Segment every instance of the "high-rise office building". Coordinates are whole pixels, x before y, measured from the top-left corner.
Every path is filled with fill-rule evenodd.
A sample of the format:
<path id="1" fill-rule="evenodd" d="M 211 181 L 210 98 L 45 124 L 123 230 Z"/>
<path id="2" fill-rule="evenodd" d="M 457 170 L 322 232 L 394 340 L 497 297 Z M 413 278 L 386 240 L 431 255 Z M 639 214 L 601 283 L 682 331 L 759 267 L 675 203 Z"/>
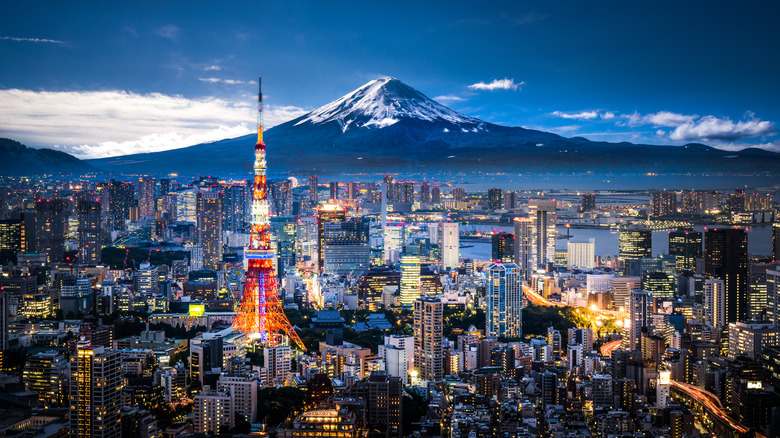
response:
<path id="1" fill-rule="evenodd" d="M 595 240 L 591 238 L 589 242 L 567 242 L 567 267 L 570 269 L 574 267 L 585 269 L 591 269 L 595 267 Z"/>
<path id="2" fill-rule="evenodd" d="M 641 289 L 641 277 L 631 276 L 633 277 L 627 277 L 613 277 L 612 281 L 613 301 L 615 310 L 628 309 L 626 301 L 629 297 L 631 291 Z"/>
<path id="3" fill-rule="evenodd" d="M 556 201 L 545 199 L 535 199 L 529 201 L 529 209 L 532 221 L 532 235 L 533 241 L 532 245 L 533 263 L 535 268 L 543 267 L 548 263 L 553 262 L 555 257 L 555 249 L 557 232 L 555 227 L 556 223 Z"/>
<path id="4" fill-rule="evenodd" d="M 624 275 L 628 275 L 629 261 L 652 256 L 652 232 L 648 230 L 632 229 L 627 229 L 619 231 L 619 258 L 624 262 Z"/>
<path id="5" fill-rule="evenodd" d="M 487 206 L 488 210 L 498 210 L 502 208 L 502 200 L 503 202 L 502 193 L 502 189 L 498 188 L 490 188 L 487 193 Z"/>
<path id="6" fill-rule="evenodd" d="M 441 256 L 441 266 L 443 270 L 456 269 L 459 267 L 459 222 L 442 222 L 438 224 L 438 232 L 439 248 Z"/>
<path id="7" fill-rule="evenodd" d="M 309 178 L 309 200 L 312 204 L 317 205 L 319 197 L 318 196 L 318 179 L 317 175 L 310 175 Z"/>
<path id="8" fill-rule="evenodd" d="M 293 199 L 292 188 L 292 182 L 288 179 L 281 180 L 272 180 L 268 181 L 268 192 L 270 211 L 271 216 L 287 216 L 292 214 L 292 203 Z"/>
<path id="9" fill-rule="evenodd" d="M 249 231 L 248 227 L 249 221 L 247 197 L 247 186 L 240 184 L 236 184 L 224 188 L 223 193 L 223 231 L 229 231 L 235 233 L 246 233 Z"/>
<path id="10" fill-rule="evenodd" d="M 337 200 L 338 198 L 339 183 L 334 181 L 329 183 L 329 199 L 332 200 Z"/>
<path id="11" fill-rule="evenodd" d="M 323 233 L 322 240 L 323 249 L 322 272 L 334 275 L 353 275 L 357 277 L 369 268 L 370 262 L 370 249 L 368 240 L 369 226 L 367 221 L 360 219 L 350 219 L 352 220 L 326 222 L 322 224 Z"/>
<path id="12" fill-rule="evenodd" d="M 656 298 L 669 299 L 674 298 L 675 292 L 675 281 L 674 277 L 664 272 L 658 271 L 654 271 L 650 272 L 642 272 L 642 289 L 652 293 Z"/>
<path id="13" fill-rule="evenodd" d="M 353 201 L 357 199 L 358 191 L 358 187 L 356 182 L 352 181 L 351 181 L 347 183 L 347 196 L 348 200 Z"/>
<path id="14" fill-rule="evenodd" d="M 513 262 L 515 257 L 514 240 L 514 234 L 502 232 L 494 234 L 491 238 L 492 250 L 492 261 Z"/>
<path id="15" fill-rule="evenodd" d="M 275 346 L 266 346 L 264 349 L 264 364 L 266 371 L 267 380 L 271 383 L 283 383 L 287 378 L 291 370 L 292 350 L 289 345 L 279 345 Z"/>
<path id="16" fill-rule="evenodd" d="M 198 243 L 203 249 L 203 255 L 204 267 L 212 270 L 216 270 L 222 261 L 223 254 L 222 237 L 222 201 L 223 199 L 222 192 L 213 191 L 209 192 L 202 191 L 197 194 L 197 219 Z"/>
<path id="17" fill-rule="evenodd" d="M 767 308 L 766 321 L 773 323 L 776 327 L 780 327 L 780 267 L 766 271 Z"/>
<path id="18" fill-rule="evenodd" d="M 744 229 L 735 229 L 710 229 L 705 232 L 705 277 L 723 279 L 725 283 L 725 311 L 726 323 L 747 320 L 749 311 L 748 288 L 748 260 L 747 235 Z"/>
<path id="19" fill-rule="evenodd" d="M 429 204 L 431 203 L 431 199 L 430 186 L 427 182 L 423 182 L 420 187 L 420 203 L 423 204 Z"/>
<path id="20" fill-rule="evenodd" d="M 768 302 L 767 275 L 767 271 L 780 268 L 776 263 L 769 263 L 749 262 L 749 282 L 748 305 L 748 320 L 760 321 L 764 320 L 767 312 Z"/>
<path id="21" fill-rule="evenodd" d="M 125 182 L 121 181 L 111 180 L 108 186 L 109 201 L 110 225 L 113 230 L 122 230 L 126 229 L 126 222 L 130 217 L 130 211 L 134 203 L 134 187 L 132 183 Z"/>
<path id="22" fill-rule="evenodd" d="M 92 265 L 100 264 L 102 247 L 101 242 L 101 205 L 99 201 L 90 199 L 82 199 L 77 202 L 76 209 L 78 221 L 78 245 L 81 263 Z"/>
<path id="23" fill-rule="evenodd" d="M 296 244 L 298 233 L 298 222 L 294 216 L 283 216 L 279 217 L 274 217 L 270 218 L 270 226 L 271 232 L 276 238 L 277 260 L 279 276 L 281 277 L 284 273 L 285 267 L 296 266 L 297 259 L 296 248 Z"/>
<path id="24" fill-rule="evenodd" d="M 65 394 L 63 394 L 67 386 L 67 361 L 63 353 L 58 351 L 41 351 L 29 357 L 23 371 L 23 380 L 26 390 L 38 394 L 38 399 L 44 403 L 51 405 L 55 405 L 62 404 L 65 400 Z"/>
<path id="25" fill-rule="evenodd" d="M 517 193 L 512 191 L 507 191 L 503 193 L 503 209 L 508 210 L 514 210 L 520 207 L 519 198 Z"/>
<path id="26" fill-rule="evenodd" d="M 486 322 L 486 336 L 513 338 L 522 338 L 522 277 L 521 270 L 517 264 L 511 262 L 507 263 L 495 262 L 486 267 L 487 279 L 486 299 L 487 303 Z"/>
<path id="27" fill-rule="evenodd" d="M 420 379 L 430 381 L 440 381 L 443 377 L 443 304 L 439 298 L 421 297 L 414 302 L 414 324 L 415 352 L 414 365 Z"/>
<path id="28" fill-rule="evenodd" d="M 138 198 L 139 217 L 147 217 L 154 216 L 156 211 L 156 199 L 155 194 L 156 184 L 154 178 L 148 177 L 141 177 L 138 181 Z"/>
<path id="29" fill-rule="evenodd" d="M 529 279 L 531 274 L 537 268 L 533 266 L 532 249 L 532 227 L 533 221 L 529 218 L 514 218 L 514 248 L 515 256 L 514 261 L 521 269 L 525 279 Z"/>
<path id="30" fill-rule="evenodd" d="M 121 374 L 121 356 L 119 352 L 107 349 L 102 346 L 93 346 L 86 342 L 78 344 L 76 353 L 70 357 L 70 437 L 75 438 L 91 437 L 96 438 L 118 438 L 121 432 L 120 423 L 120 392 L 122 383 Z"/>
<path id="31" fill-rule="evenodd" d="M 252 423 L 256 422 L 257 401 L 258 389 L 258 381 L 253 377 L 245 374 L 237 375 L 230 375 L 223 373 L 220 377 L 217 383 L 217 389 L 228 392 L 232 398 L 233 408 L 234 414 L 239 414 L 244 416 L 246 420 Z"/>
<path id="32" fill-rule="evenodd" d="M 651 200 L 652 208 L 652 215 L 656 217 L 670 216 L 676 214 L 677 210 L 677 197 L 675 192 L 663 190 L 664 191 L 653 191 Z"/>
<path id="33" fill-rule="evenodd" d="M 452 193 L 453 199 L 457 202 L 462 202 L 466 201 L 466 193 L 464 188 L 454 188 L 452 189 Z"/>
<path id="34" fill-rule="evenodd" d="M 582 194 L 581 203 L 581 211 L 585 212 L 592 211 L 596 209 L 596 193 L 586 193 Z"/>
<path id="35" fill-rule="evenodd" d="M 210 388 L 207 386 L 204 390 L 194 396 L 193 404 L 194 420 L 193 424 L 194 432 L 204 434 L 214 435 L 220 432 L 223 427 L 234 427 L 235 423 L 235 416 L 232 396 L 229 392 Z"/>
<path id="36" fill-rule="evenodd" d="M 37 252 L 47 253 L 47 261 L 52 262 L 59 262 L 63 261 L 65 248 L 65 227 L 67 216 L 65 201 L 60 199 L 52 199 L 48 200 L 38 200 L 35 205 L 36 215 L 36 244 Z"/>
<path id="37" fill-rule="evenodd" d="M 775 262 L 780 262 L 780 222 L 776 222 L 772 224 L 772 260 Z"/>
<path id="38" fill-rule="evenodd" d="M 725 282 L 720 279 L 706 279 L 704 283 L 704 322 L 708 325 L 717 328 L 723 327 L 727 324 L 726 319 L 726 309 Z"/>
<path id="39" fill-rule="evenodd" d="M 401 304 L 404 308 L 411 309 L 414 307 L 414 303 L 421 295 L 421 288 L 420 275 L 421 271 L 420 262 L 420 258 L 416 256 L 406 255 L 400 258 L 401 269 L 400 290 L 400 300 Z"/>
<path id="40" fill-rule="evenodd" d="M 324 254 L 325 245 L 324 241 L 325 235 L 325 224 L 335 222 L 344 222 L 346 219 L 346 210 L 342 207 L 332 204 L 327 204 L 318 209 L 317 217 L 318 241 L 318 262 L 319 272 L 323 273 L 325 259 Z"/>
<path id="41" fill-rule="evenodd" d="M 414 189 L 415 185 L 414 182 L 408 181 L 404 181 L 404 182 L 397 184 L 400 188 L 397 193 L 397 200 L 402 203 L 414 203 Z"/>
<path id="42" fill-rule="evenodd" d="M 441 203 L 441 191 L 439 187 L 438 186 L 434 186 L 431 191 L 431 201 L 433 204 L 437 204 Z"/>
<path id="43" fill-rule="evenodd" d="M 690 230 L 678 230 L 669 232 L 668 253 L 676 258 L 676 269 L 679 271 L 696 271 L 696 259 L 702 257 L 703 240 L 701 232 Z"/>
<path id="44" fill-rule="evenodd" d="M 648 322 L 651 318 L 654 311 L 654 298 L 650 292 L 639 290 L 635 290 L 630 293 L 628 301 L 628 313 L 629 319 L 626 328 L 628 332 L 628 350 L 639 350 L 642 330 L 642 328 L 648 326 Z"/>
<path id="45" fill-rule="evenodd" d="M 0 219 L 0 264 L 4 264 L 10 262 L 16 263 L 18 252 L 33 252 L 35 247 L 35 214 L 31 212 L 25 212 L 20 219 Z"/>

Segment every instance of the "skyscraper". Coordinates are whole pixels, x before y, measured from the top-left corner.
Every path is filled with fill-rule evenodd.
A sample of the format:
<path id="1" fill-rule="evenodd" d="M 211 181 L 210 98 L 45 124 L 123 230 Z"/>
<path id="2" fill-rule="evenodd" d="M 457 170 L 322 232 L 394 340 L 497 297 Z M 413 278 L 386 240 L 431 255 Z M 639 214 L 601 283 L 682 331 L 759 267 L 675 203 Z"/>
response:
<path id="1" fill-rule="evenodd" d="M 497 210 L 502 208 L 502 190 L 499 188 L 490 188 L 488 192 L 487 206 L 488 210 Z"/>
<path id="2" fill-rule="evenodd" d="M 421 295 L 421 290 L 420 275 L 421 271 L 420 264 L 420 258 L 416 256 L 405 255 L 400 258 L 401 269 L 400 290 L 400 299 L 401 305 L 405 308 L 410 309 L 414 307 L 414 303 Z"/>
<path id="3" fill-rule="evenodd" d="M 514 261 L 520 268 L 525 279 L 529 279 L 531 273 L 535 271 L 535 267 L 532 263 L 532 227 L 533 221 L 528 218 L 514 218 L 514 250 L 515 256 Z"/>
<path id="4" fill-rule="evenodd" d="M 203 248 L 204 260 L 204 267 L 208 269 L 214 270 L 218 269 L 218 265 L 222 260 L 223 253 L 222 240 L 222 192 L 206 192 L 202 191 L 197 194 L 197 216 L 198 244 Z"/>
<path id="5" fill-rule="evenodd" d="M 344 222 L 346 219 L 346 210 L 338 205 L 330 204 L 326 204 L 319 209 L 317 216 L 318 238 L 318 260 L 319 272 L 323 273 L 325 259 L 324 254 L 325 245 L 324 241 L 325 235 L 325 224 L 331 222 Z"/>
<path id="6" fill-rule="evenodd" d="M 652 234 L 650 230 L 630 229 L 625 229 L 619 231 L 619 258 L 624 262 L 624 275 L 628 275 L 629 261 L 652 256 Z"/>
<path id="7" fill-rule="evenodd" d="M 36 215 L 36 245 L 37 251 L 46 253 L 48 262 L 63 262 L 65 246 L 65 234 L 64 230 L 67 216 L 65 205 L 65 201 L 60 199 L 53 199 L 51 200 L 38 200 L 35 205 Z"/>
<path id="8" fill-rule="evenodd" d="M 316 205 L 318 202 L 318 179 L 317 175 L 311 175 L 309 178 L 309 200 L 312 204 Z"/>
<path id="9" fill-rule="evenodd" d="M 240 184 L 236 184 L 224 188 L 223 193 L 223 231 L 229 231 L 235 233 L 248 233 L 247 194 L 247 186 Z"/>
<path id="10" fill-rule="evenodd" d="M 34 244 L 35 228 L 34 230 L 35 217 L 34 213 L 29 212 L 22 214 L 29 219 L 0 219 L 0 264 L 4 264 L 10 262 L 17 263 L 17 252 L 32 252 Z"/>
<path id="11" fill-rule="evenodd" d="M 776 327 L 780 327 L 780 268 L 769 270 L 767 270 L 766 275 L 767 303 L 767 321 L 773 323 Z"/>
<path id="12" fill-rule="evenodd" d="M 501 232 L 495 234 L 491 237 L 492 249 L 492 261 L 512 262 L 514 259 L 514 235 L 510 233 Z"/>
<path id="13" fill-rule="evenodd" d="M 486 336 L 517 338 L 522 337 L 522 278 L 520 268 L 514 263 L 508 263 L 494 262 L 486 267 L 487 279 L 486 299 L 487 303 L 486 324 Z"/>
<path id="14" fill-rule="evenodd" d="M 532 221 L 532 232 L 533 242 L 532 246 L 533 262 L 534 268 L 544 267 L 548 262 L 553 262 L 555 257 L 556 231 L 555 225 L 556 219 L 555 215 L 556 207 L 556 201 L 544 199 L 529 200 L 529 209 Z"/>
<path id="15" fill-rule="evenodd" d="M 118 438 L 121 432 L 120 423 L 120 408 L 121 368 L 120 353 L 84 342 L 79 344 L 76 353 L 70 357 L 70 437 L 75 438 L 94 437 L 92 438 Z"/>
<path id="16" fill-rule="evenodd" d="M 110 225 L 113 230 L 124 230 L 126 227 L 125 223 L 130 217 L 130 210 L 133 205 L 134 189 L 133 184 L 121 181 L 111 180 L 108 185 L 109 199 Z"/>
<path id="17" fill-rule="evenodd" d="M 138 181 L 138 197 L 139 217 L 145 217 L 154 216 L 156 211 L 155 186 L 155 182 L 154 178 L 148 177 L 141 177 Z"/>
<path id="18" fill-rule="evenodd" d="M 439 247 L 441 255 L 441 266 L 443 270 L 456 269 L 459 267 L 459 222 L 441 222 L 438 226 Z"/>
<path id="19" fill-rule="evenodd" d="M 339 183 L 334 181 L 335 182 L 330 182 L 329 187 L 329 199 L 333 200 L 337 200 L 338 199 L 338 195 Z"/>
<path id="20" fill-rule="evenodd" d="M 711 326 L 719 329 L 727 325 L 726 316 L 725 284 L 723 280 L 719 279 L 706 279 L 704 285 L 704 322 Z"/>
<path id="21" fill-rule="evenodd" d="M 348 200 L 353 201 L 357 198 L 358 191 L 357 187 L 357 183 L 353 181 L 351 181 L 347 183 L 347 196 Z"/>
<path id="22" fill-rule="evenodd" d="M 102 247 L 101 242 L 101 205 L 99 201 L 90 199 L 82 199 L 77 202 L 76 206 L 78 221 L 78 245 L 81 263 L 92 265 L 100 264 Z"/>
<path id="23" fill-rule="evenodd" d="M 443 305 L 440 299 L 429 297 L 420 297 L 414 303 L 414 320 L 415 354 L 414 364 L 420 379 L 431 381 L 440 381 L 443 377 Z"/>
<path id="24" fill-rule="evenodd" d="M 696 259 L 701 258 L 703 254 L 702 249 L 702 245 L 703 241 L 701 232 L 690 230 L 677 230 L 669 232 L 668 250 L 669 254 L 676 257 L 676 268 L 679 272 L 686 270 L 691 271 L 696 271 Z"/>
<path id="25" fill-rule="evenodd" d="M 439 187 L 438 186 L 434 186 L 431 191 L 431 201 L 433 204 L 437 204 L 441 203 L 441 191 Z"/>
<path id="26" fill-rule="evenodd" d="M 592 211 L 596 209 L 596 193 L 586 193 L 582 194 L 581 205 L 581 211 L 585 212 Z"/>
<path id="27" fill-rule="evenodd" d="M 780 262 L 780 222 L 775 222 L 772 226 L 772 260 L 775 262 Z"/>
<path id="28" fill-rule="evenodd" d="M 420 203 L 423 204 L 429 204 L 431 201 L 430 185 L 426 182 L 423 182 L 420 187 Z"/>
<path id="29" fill-rule="evenodd" d="M 651 203 L 652 203 L 652 215 L 656 217 L 676 215 L 677 209 L 677 201 L 676 192 L 662 190 L 664 191 L 653 191 Z"/>
<path id="30" fill-rule="evenodd" d="M 710 229 L 705 232 L 705 277 L 723 279 L 725 283 L 725 311 L 726 323 L 741 321 L 747 319 L 749 314 L 748 291 L 748 278 L 747 235 L 744 229 Z"/>
<path id="31" fill-rule="evenodd" d="M 352 219 L 350 220 L 325 222 L 321 225 L 323 230 L 322 241 L 323 246 L 322 253 L 322 268 L 324 273 L 339 275 L 353 275 L 358 276 L 368 269 L 370 264 L 370 249 L 368 241 L 369 227 L 367 222 L 361 219 Z"/>
<path id="32" fill-rule="evenodd" d="M 268 182 L 269 196 L 271 215 L 276 216 L 286 216 L 291 214 L 293 197 L 292 192 L 292 182 L 288 179 L 284 179 L 280 180 L 272 180 Z"/>
<path id="33" fill-rule="evenodd" d="M 630 293 L 628 301 L 628 308 L 629 324 L 625 326 L 628 333 L 628 350 L 639 350 L 642 328 L 647 326 L 654 310 L 654 298 L 650 292 L 639 290 L 635 290 Z"/>
<path id="34" fill-rule="evenodd" d="M 569 269 L 576 267 L 584 269 L 591 269 L 595 267 L 595 240 L 591 238 L 589 242 L 567 242 L 567 265 Z"/>

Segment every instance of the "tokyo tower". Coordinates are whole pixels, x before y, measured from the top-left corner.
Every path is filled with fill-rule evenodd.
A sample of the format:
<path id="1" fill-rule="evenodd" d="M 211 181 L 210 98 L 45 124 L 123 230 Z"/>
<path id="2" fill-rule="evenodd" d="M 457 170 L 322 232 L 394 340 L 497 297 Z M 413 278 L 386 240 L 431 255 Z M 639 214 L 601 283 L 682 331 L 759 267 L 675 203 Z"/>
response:
<path id="1" fill-rule="evenodd" d="M 258 336 L 261 343 L 267 346 L 276 346 L 282 344 L 282 333 L 305 351 L 305 347 L 284 313 L 278 295 L 273 265 L 274 251 L 271 247 L 269 212 L 269 206 L 267 198 L 266 171 L 266 146 L 263 140 L 263 115 L 262 92 L 260 87 L 258 98 L 258 140 L 255 146 L 254 177 L 253 198 L 251 210 L 251 225 L 250 246 L 243 251 L 248 264 L 242 300 L 232 325 L 234 330 L 246 333 L 251 336 Z"/>

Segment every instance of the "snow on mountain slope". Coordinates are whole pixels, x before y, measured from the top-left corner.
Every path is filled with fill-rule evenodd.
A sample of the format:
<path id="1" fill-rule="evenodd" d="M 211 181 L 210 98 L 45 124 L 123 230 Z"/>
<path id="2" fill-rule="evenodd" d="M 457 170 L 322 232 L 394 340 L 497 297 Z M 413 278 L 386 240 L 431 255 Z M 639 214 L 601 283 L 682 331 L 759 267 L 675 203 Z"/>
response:
<path id="1" fill-rule="evenodd" d="M 388 77 L 371 81 L 352 92 L 302 117 L 295 125 L 313 124 L 338 123 L 342 131 L 360 128 L 382 128 L 390 126 L 405 118 L 417 119 L 434 122 L 448 122 L 455 125 L 465 125 L 465 129 L 474 132 L 485 129 L 485 123 L 478 119 L 460 114 L 430 99 L 425 95 L 394 78 Z"/>

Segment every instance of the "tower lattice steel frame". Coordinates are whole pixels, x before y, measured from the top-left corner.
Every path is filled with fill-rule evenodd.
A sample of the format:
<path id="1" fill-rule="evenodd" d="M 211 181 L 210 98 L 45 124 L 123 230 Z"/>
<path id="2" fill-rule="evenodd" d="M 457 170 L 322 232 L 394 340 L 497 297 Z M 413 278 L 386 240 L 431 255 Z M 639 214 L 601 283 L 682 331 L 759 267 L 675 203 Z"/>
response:
<path id="1" fill-rule="evenodd" d="M 263 140 L 263 111 L 261 82 L 259 77 L 258 112 L 258 139 L 255 148 L 253 200 L 252 202 L 250 246 L 243 251 L 248 264 L 242 300 L 233 323 L 234 330 L 253 335 L 259 335 L 261 342 L 267 346 L 277 346 L 282 342 L 282 332 L 305 351 L 305 347 L 284 313 L 278 296 L 277 287 L 273 265 L 274 251 L 271 246 L 269 212 L 266 178 L 266 146 Z"/>

